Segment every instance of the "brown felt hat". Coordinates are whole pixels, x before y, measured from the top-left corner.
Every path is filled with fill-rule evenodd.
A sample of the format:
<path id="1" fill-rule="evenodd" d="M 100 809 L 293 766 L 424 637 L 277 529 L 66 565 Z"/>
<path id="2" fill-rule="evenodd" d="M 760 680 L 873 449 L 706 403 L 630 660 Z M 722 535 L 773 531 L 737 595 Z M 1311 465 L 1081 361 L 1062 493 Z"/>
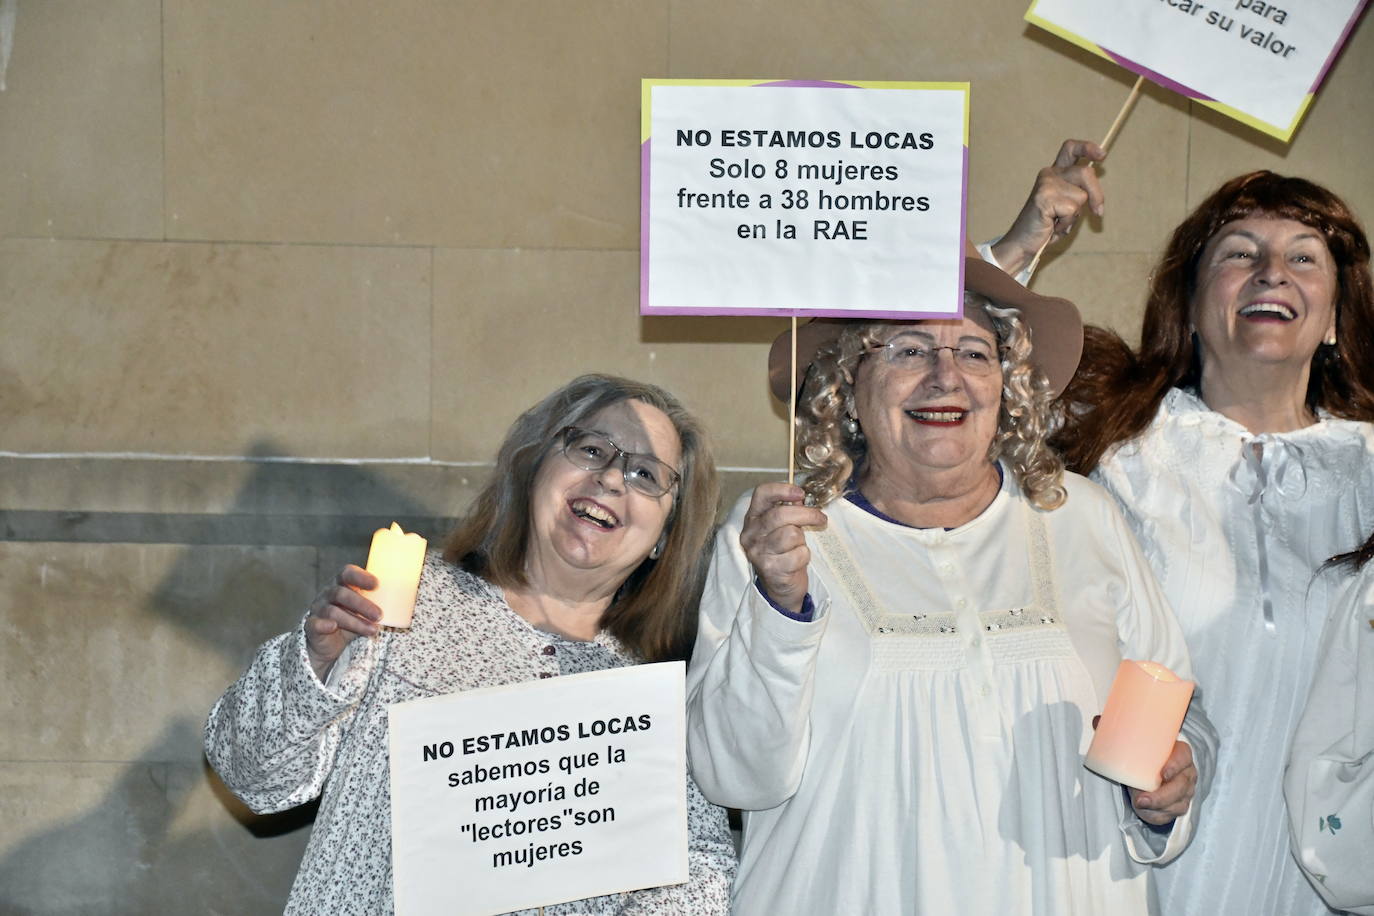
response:
<path id="1" fill-rule="evenodd" d="M 971 244 L 966 243 L 964 284 L 967 291 L 982 295 L 999 307 L 1019 309 L 1024 324 L 1029 328 L 1032 346 L 1031 362 L 1044 371 L 1055 394 L 1060 393 L 1073 377 L 1081 356 L 1083 344 L 1082 321 L 1077 307 L 1066 299 L 1042 296 L 1024 287 L 998 267 L 983 260 Z M 846 326 L 855 323 L 870 323 L 875 319 L 817 318 L 797 328 L 797 367 L 792 389 L 788 385 L 791 331 L 786 331 L 774 340 L 768 358 L 769 386 L 774 396 L 783 401 L 789 400 L 792 391 L 799 390 L 807 372 L 819 349 L 837 339 Z M 913 319 L 897 319 L 892 323 L 910 323 Z"/>

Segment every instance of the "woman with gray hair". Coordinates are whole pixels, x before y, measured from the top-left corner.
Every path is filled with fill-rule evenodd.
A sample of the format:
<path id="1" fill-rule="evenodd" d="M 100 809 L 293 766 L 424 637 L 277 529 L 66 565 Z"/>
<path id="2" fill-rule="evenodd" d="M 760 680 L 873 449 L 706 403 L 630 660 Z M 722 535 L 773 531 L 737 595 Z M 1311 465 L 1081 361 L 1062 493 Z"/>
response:
<path id="1" fill-rule="evenodd" d="M 658 387 L 609 376 L 586 374 L 554 392 L 517 418 L 501 447 L 489 482 L 440 553 L 426 557 L 410 629 L 382 629 L 380 609 L 360 591 L 377 587 L 375 576 L 349 565 L 312 602 L 301 625 L 263 645 L 246 673 L 215 704 L 205 730 L 206 754 L 228 788 L 258 813 L 276 812 L 324 796 L 287 908 L 287 913 L 374 914 L 393 912 L 387 706 L 397 702 L 646 662 L 685 658 L 719 493 L 705 433 L 676 399 Z M 689 778 L 687 787 L 690 879 L 684 884 L 546 906 L 547 914 L 725 914 L 736 860 L 724 812 L 707 804 Z"/>
<path id="2" fill-rule="evenodd" d="M 1068 473 L 1045 443 L 1049 402 L 1073 374 L 1081 348 L 1081 323 L 1074 305 L 1026 291 L 994 266 L 968 258 L 964 319 L 908 322 L 815 321 L 800 329 L 797 359 L 805 375 L 797 421 L 804 486 L 765 484 L 739 502 L 718 538 L 689 676 L 689 753 L 695 778 L 710 800 L 744 810 L 743 848 L 733 896 L 737 913 L 1146 913 L 1151 901 L 1149 866 L 1171 861 L 1188 843 L 1201 773 L 1207 775 L 1215 738 L 1199 712 L 1192 713 L 1155 790 L 1129 792 L 1083 768 L 1082 760 L 1120 658 L 1149 659 L 1191 676 L 1184 642 L 1133 539 L 1111 500 L 1096 485 Z M 785 337 L 774 348 L 774 394 L 789 394 Z"/>

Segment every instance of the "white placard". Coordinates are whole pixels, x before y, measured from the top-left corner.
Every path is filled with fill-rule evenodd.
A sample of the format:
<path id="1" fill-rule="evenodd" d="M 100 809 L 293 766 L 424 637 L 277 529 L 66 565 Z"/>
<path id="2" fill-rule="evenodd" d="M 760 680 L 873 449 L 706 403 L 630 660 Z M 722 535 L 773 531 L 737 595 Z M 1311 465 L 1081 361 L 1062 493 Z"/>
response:
<path id="1" fill-rule="evenodd" d="M 393 877 L 397 913 L 483 916 L 641 888 L 680 883 L 687 879 L 684 665 L 674 662 L 607 670 L 395 704 L 389 710 Z"/>
<path id="2" fill-rule="evenodd" d="M 1026 19 L 1154 81 L 1278 138 L 1289 140 L 1367 0 L 1284 0 L 1277 4 L 1259 0 L 1033 0 Z"/>
<path id="3" fill-rule="evenodd" d="M 962 313 L 968 89 L 967 83 L 778 83 L 648 80 L 644 81 L 641 259 L 641 312 L 647 314 L 764 314 L 859 317 L 946 317 Z"/>

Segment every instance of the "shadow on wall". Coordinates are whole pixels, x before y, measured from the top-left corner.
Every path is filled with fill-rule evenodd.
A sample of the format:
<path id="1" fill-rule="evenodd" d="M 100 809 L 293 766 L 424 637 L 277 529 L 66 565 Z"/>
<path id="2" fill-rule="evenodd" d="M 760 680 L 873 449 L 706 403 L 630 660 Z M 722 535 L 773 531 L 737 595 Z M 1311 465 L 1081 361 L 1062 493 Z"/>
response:
<path id="1" fill-rule="evenodd" d="M 112 728 L 77 722 L 54 722 L 54 726 L 88 732 L 82 758 L 21 766 L 37 796 L 55 798 L 57 808 L 88 796 L 97 799 L 80 814 L 17 840 L 0 861 L 0 912 L 7 914 L 175 914 L 199 912 L 256 914 L 281 911 L 310 831 L 315 804 L 274 815 L 256 816 L 229 793 L 205 763 L 201 747 L 203 723 L 214 698 L 244 668 L 259 644 L 299 623 L 304 605 L 347 562 L 364 562 L 372 530 L 394 520 L 438 543 L 451 523 L 434 509 L 460 511 L 454 490 L 436 484 L 432 468 L 395 472 L 391 468 L 258 462 L 222 513 L 166 518 L 155 526 L 158 542 L 128 532 L 121 540 L 102 540 L 88 522 L 79 540 L 109 545 L 113 551 L 175 551 L 169 567 L 143 590 L 116 591 L 107 631 L 120 640 L 141 640 L 125 651 L 144 662 L 125 666 L 114 682 L 93 685 L 114 706 L 84 712 L 116 720 L 141 715 L 124 704 L 139 704 L 163 721 L 144 730 L 157 736 L 129 762 L 111 765 L 128 751 L 102 747 L 88 736 Z M 102 666 L 79 654 L 60 663 L 98 673 Z M 99 654 L 109 648 L 99 635 L 80 644 Z M 409 486 L 435 497 L 420 499 L 407 492 Z M 186 538 L 169 538 L 180 527 Z"/>
<path id="2" fill-rule="evenodd" d="M 669 343 L 678 344 L 684 343 L 720 345 L 751 344 L 769 344 L 790 326 L 790 319 L 770 316 L 733 316 L 726 318 L 711 316 L 654 316 L 640 316 L 640 340 L 647 344 Z M 743 397 L 767 404 L 775 417 L 785 421 L 788 415 L 788 405 L 771 397 L 763 371 L 765 354 L 761 352 L 757 390 L 743 388 Z M 738 380 L 731 379 L 722 383 L 731 386 L 730 391 L 740 394 Z M 710 429 L 711 418 L 702 416 Z M 678 391 L 677 395 L 686 395 L 686 391 Z M 717 440 L 718 449 L 725 444 Z M 799 319 L 800 325 L 809 319 Z M 785 449 L 785 426 L 783 440 Z"/>
<path id="3" fill-rule="evenodd" d="M 267 869 L 244 871 L 256 857 L 243 838 L 225 835 L 237 831 L 259 838 L 285 837 L 287 842 L 272 845 L 273 856 L 300 855 L 314 814 L 314 804 L 271 817 L 254 816 L 226 791 L 207 767 L 198 768 L 177 760 L 199 743 L 203 722 L 186 716 L 168 722 L 158 741 L 124 771 L 85 814 L 54 829 L 29 837 L 0 862 L 0 910 L 7 914 L 83 914 L 262 913 L 281 909 L 290 878 L 278 862 Z M 222 799 L 223 807 L 213 812 L 195 797 L 208 789 Z M 194 829 L 183 829 L 188 814 L 201 823 Z"/>

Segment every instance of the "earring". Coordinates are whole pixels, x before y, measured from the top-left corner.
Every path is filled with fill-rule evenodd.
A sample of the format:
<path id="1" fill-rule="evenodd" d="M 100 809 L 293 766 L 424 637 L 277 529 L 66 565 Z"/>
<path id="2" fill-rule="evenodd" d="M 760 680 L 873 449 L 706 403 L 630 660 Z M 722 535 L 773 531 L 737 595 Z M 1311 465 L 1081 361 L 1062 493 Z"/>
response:
<path id="1" fill-rule="evenodd" d="M 843 427 L 848 434 L 852 436 L 857 436 L 859 433 L 859 424 L 856 418 L 847 416 L 843 422 Z"/>
<path id="2" fill-rule="evenodd" d="M 1332 334 L 1326 339 L 1322 342 L 1327 346 L 1334 347 L 1337 342 L 1336 336 L 1333 331 Z"/>
<path id="3" fill-rule="evenodd" d="M 649 555 L 649 559 L 656 560 L 661 556 L 663 545 L 661 541 L 655 544 Z"/>

